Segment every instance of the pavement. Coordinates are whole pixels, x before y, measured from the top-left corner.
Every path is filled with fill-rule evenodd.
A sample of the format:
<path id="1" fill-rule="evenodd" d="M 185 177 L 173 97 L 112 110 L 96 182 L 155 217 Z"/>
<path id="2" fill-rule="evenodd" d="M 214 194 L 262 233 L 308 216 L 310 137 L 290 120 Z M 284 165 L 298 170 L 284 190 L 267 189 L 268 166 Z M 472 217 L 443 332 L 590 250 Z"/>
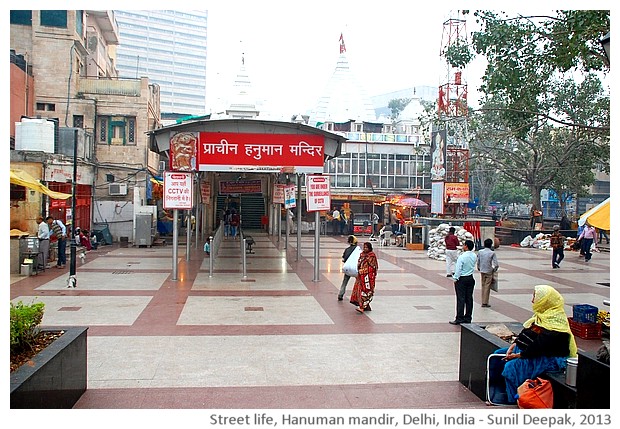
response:
<path id="1" fill-rule="evenodd" d="M 350 280 L 344 302 L 336 299 L 343 275 L 341 258 L 347 236 L 320 236 L 319 281 L 314 280 L 314 235 L 301 236 L 301 259 L 297 260 L 297 237 L 279 238 L 252 230 L 255 254 L 246 254 L 247 270 L 244 278 L 239 241 L 223 240 L 210 275 L 209 258 L 192 244 L 187 260 L 186 245 L 179 245 L 177 280 L 172 280 L 173 246 L 121 247 L 112 244 L 87 253 L 84 262 L 78 260 L 76 289 L 67 289 L 68 269 L 49 269 L 33 277 L 11 276 L 10 301 L 45 302 L 44 326 L 88 326 L 88 389 L 73 408 L 88 409 L 482 409 L 490 408 L 458 382 L 460 327 L 447 323 L 454 319 L 455 301 L 453 281 L 446 277 L 445 262 L 428 258 L 426 251 L 374 246 L 380 263 L 372 311 L 361 314 L 347 301 L 355 279 Z M 551 284 L 563 294 L 567 313 L 571 317 L 573 304 L 589 304 L 608 311 L 602 300 L 610 299 L 610 252 L 595 253 L 589 264 L 568 250 L 560 269 L 551 269 L 551 251 L 502 245 L 496 250 L 500 266 L 498 292 L 492 292 L 489 308 L 481 308 L 479 287 L 475 288 L 473 323 L 522 322 L 531 316 L 531 298 L 534 284 Z M 596 351 L 601 341 L 577 339 L 579 348 Z"/>

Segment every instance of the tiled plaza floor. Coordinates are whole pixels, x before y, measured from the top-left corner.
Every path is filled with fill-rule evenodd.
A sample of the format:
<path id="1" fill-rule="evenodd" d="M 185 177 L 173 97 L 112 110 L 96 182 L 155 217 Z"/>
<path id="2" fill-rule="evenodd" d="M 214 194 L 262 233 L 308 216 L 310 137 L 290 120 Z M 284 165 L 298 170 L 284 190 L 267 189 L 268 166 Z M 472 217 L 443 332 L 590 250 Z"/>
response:
<path id="1" fill-rule="evenodd" d="M 172 246 L 147 248 L 107 246 L 88 253 L 84 264 L 78 260 L 78 288 L 66 289 L 67 270 L 50 269 L 34 277 L 11 277 L 10 297 L 13 302 L 38 300 L 46 303 L 44 326 L 88 326 L 88 389 L 74 408 L 171 408 L 262 409 L 266 408 L 339 409 L 365 408 L 440 409 L 487 408 L 486 404 L 458 383 L 460 327 L 446 323 L 454 317 L 455 300 L 453 282 L 445 276 L 445 262 L 429 259 L 425 251 L 411 251 L 396 247 L 375 247 L 380 266 L 372 312 L 359 315 L 347 301 L 354 279 L 348 284 L 346 301 L 336 301 L 341 278 L 341 257 L 347 237 L 320 236 L 319 281 L 314 280 L 314 236 L 304 235 L 301 239 L 301 257 L 298 262 L 296 236 L 289 239 L 286 251 L 283 239 L 252 231 L 255 254 L 247 254 L 247 276 L 243 278 L 239 242 L 223 241 L 211 275 L 203 252 L 192 245 L 188 262 L 185 245 L 178 246 L 178 280 L 172 280 Z M 480 308 L 480 290 L 476 287 L 473 323 L 525 321 L 531 314 L 531 296 L 534 284 L 551 284 L 563 294 L 569 316 L 573 305 L 586 303 L 608 310 L 602 300 L 610 298 L 610 252 L 596 253 L 588 265 L 574 252 L 568 252 L 560 270 L 551 270 L 551 251 L 503 246 L 496 250 L 501 267 L 499 293 L 492 292 L 490 308 Z M 598 348 L 598 342 L 577 339 L 580 347 L 589 350 Z"/>

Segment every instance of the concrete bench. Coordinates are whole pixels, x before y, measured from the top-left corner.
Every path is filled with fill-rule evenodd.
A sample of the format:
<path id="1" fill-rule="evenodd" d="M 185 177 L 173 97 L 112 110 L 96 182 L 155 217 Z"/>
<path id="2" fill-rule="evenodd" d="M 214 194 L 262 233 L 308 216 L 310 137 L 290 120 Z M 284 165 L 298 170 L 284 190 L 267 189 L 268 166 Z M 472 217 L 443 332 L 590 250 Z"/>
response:
<path id="1" fill-rule="evenodd" d="M 609 365 L 597 360 L 593 354 L 579 349 L 578 354 L 577 381 L 575 386 L 568 386 L 565 382 L 565 372 L 550 372 L 542 374 L 541 378 L 548 379 L 552 384 L 554 392 L 554 408 L 565 409 L 569 408 L 586 409 L 610 409 L 610 378 Z M 496 350 L 509 345 L 508 343 L 497 336 L 485 330 L 486 325 L 470 324 L 461 324 L 461 332 L 459 370 L 459 381 L 483 401 L 486 401 L 486 364 L 488 356 Z M 516 335 L 523 328 L 520 323 L 504 323 Z"/>

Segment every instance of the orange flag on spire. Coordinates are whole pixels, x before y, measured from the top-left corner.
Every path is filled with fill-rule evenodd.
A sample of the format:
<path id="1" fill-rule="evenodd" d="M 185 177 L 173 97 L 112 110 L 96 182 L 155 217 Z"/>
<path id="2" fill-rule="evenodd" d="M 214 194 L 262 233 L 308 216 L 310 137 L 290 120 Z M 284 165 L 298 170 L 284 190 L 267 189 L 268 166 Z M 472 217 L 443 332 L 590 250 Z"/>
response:
<path id="1" fill-rule="evenodd" d="M 343 34 L 341 33 L 339 41 L 340 41 L 340 52 L 341 54 L 346 52 L 345 42 L 344 41 Z"/>

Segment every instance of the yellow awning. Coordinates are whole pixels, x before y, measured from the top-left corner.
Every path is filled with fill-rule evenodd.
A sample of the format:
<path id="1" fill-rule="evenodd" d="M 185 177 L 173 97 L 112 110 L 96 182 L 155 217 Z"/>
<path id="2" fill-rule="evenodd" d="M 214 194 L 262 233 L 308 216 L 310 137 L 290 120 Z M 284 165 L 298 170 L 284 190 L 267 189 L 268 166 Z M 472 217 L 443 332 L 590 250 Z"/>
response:
<path id="1" fill-rule="evenodd" d="M 37 191 L 45 194 L 49 196 L 54 199 L 59 199 L 63 200 L 71 198 L 71 194 L 67 194 L 50 190 L 49 188 L 39 182 L 33 177 L 24 171 L 19 169 L 10 169 L 10 183 L 20 185 Z"/>
<path id="2" fill-rule="evenodd" d="M 610 230 L 610 198 L 608 198 L 598 205 L 581 215 L 581 216 L 577 224 L 582 225 L 586 223 L 586 220 L 593 227 L 607 231 Z"/>

